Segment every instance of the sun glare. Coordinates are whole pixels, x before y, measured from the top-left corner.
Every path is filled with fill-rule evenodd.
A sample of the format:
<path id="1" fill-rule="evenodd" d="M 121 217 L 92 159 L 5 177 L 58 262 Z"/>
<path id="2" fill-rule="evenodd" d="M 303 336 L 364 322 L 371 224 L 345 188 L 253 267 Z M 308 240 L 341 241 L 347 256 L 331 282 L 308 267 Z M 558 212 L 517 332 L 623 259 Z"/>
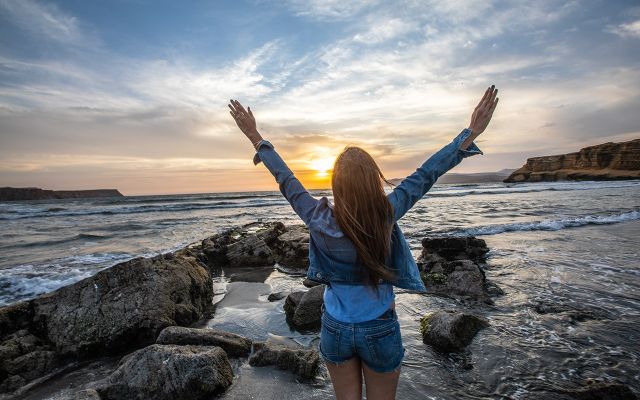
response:
<path id="1" fill-rule="evenodd" d="M 310 161 L 310 168 L 316 171 L 316 177 L 321 178 L 325 178 L 329 176 L 329 171 L 333 168 L 334 158 L 332 157 L 326 157 L 322 158 L 315 159 Z"/>

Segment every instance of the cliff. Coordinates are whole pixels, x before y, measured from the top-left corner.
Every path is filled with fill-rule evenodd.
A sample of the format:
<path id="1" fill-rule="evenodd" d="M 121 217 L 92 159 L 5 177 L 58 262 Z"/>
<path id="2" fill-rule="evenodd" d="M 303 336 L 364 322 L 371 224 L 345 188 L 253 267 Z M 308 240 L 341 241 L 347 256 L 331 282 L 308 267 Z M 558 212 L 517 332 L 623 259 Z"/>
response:
<path id="1" fill-rule="evenodd" d="M 528 158 L 524 166 L 512 173 L 504 182 L 532 182 L 566 180 L 617 180 L 640 179 L 640 139 L 635 139 L 630 141 L 617 143 L 609 142 L 583 148 L 580 151 L 566 154 Z"/>
<path id="2" fill-rule="evenodd" d="M 40 200 L 51 199 L 80 198 L 109 197 L 124 197 L 117 189 L 78 190 L 76 191 L 60 191 L 46 190 L 38 188 L 22 188 L 2 187 L 0 190 L 0 201 Z"/>

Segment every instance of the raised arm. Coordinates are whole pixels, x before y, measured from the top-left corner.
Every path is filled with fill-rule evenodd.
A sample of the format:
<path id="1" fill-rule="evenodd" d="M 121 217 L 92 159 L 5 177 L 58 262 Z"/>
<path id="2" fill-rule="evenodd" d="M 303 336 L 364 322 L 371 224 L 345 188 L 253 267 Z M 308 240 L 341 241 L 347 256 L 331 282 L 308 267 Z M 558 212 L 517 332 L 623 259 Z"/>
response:
<path id="1" fill-rule="evenodd" d="M 405 215 L 408 210 L 433 186 L 439 177 L 460 163 L 464 158 L 474 155 L 483 153 L 473 141 L 479 135 L 485 130 L 498 103 L 497 94 L 498 90 L 493 85 L 486 90 L 480 102 L 473 112 L 470 126 L 464 130 L 449 143 L 429 158 L 412 174 L 403 180 L 388 196 L 394 211 L 394 223 Z"/>
<path id="2" fill-rule="evenodd" d="M 263 139 L 261 135 L 257 131 L 255 119 L 250 108 L 246 112 L 242 105 L 236 100 L 231 100 L 229 106 L 230 112 L 240 129 L 254 145 L 256 151 L 253 160 L 255 166 L 262 161 L 274 177 L 279 186 L 280 191 L 303 221 L 306 225 L 310 220 L 312 215 L 319 201 L 311 196 L 275 150 L 273 145 L 268 141 Z"/>

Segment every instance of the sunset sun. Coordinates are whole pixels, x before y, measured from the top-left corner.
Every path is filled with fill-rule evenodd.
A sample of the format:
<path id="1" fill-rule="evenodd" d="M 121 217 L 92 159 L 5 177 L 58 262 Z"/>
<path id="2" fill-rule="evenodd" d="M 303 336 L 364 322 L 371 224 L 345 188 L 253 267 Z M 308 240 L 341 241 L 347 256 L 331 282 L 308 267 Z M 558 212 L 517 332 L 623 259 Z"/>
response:
<path id="1" fill-rule="evenodd" d="M 319 158 L 311 161 L 310 166 L 316 173 L 316 177 L 321 178 L 325 178 L 329 176 L 329 171 L 332 169 L 335 158 L 333 157 L 325 157 L 323 158 Z"/>

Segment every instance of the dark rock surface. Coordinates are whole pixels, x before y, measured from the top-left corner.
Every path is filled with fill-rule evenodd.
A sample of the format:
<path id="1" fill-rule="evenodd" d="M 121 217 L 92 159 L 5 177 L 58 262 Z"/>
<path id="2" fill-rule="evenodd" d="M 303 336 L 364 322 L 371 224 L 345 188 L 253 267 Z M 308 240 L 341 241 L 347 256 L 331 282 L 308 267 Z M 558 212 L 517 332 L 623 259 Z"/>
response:
<path id="1" fill-rule="evenodd" d="M 546 156 L 529 158 L 523 167 L 513 172 L 504 182 L 529 182 L 571 180 L 615 180 L 640 179 L 640 138 L 629 141 L 616 143 L 610 142 L 583 148 L 577 152 L 559 155 Z"/>
<path id="2" fill-rule="evenodd" d="M 473 237 L 430 237 L 422 240 L 423 250 L 417 261 L 421 269 L 421 276 L 429 293 L 443 296 L 493 304 L 491 296 L 501 295 L 505 293 L 496 285 L 486 279 L 483 268 L 486 258 L 486 254 L 489 250 L 484 240 Z"/>
<path id="3" fill-rule="evenodd" d="M 432 346 L 438 350 L 444 352 L 455 352 L 463 350 L 472 340 L 478 331 L 489 326 L 488 322 L 483 319 L 473 315 L 451 311 L 437 311 L 422 318 L 420 330 L 423 337 L 423 342 Z"/>
<path id="4" fill-rule="evenodd" d="M 201 246 L 191 249 L 197 253 L 198 258 L 214 268 L 227 267 L 258 267 L 263 266 L 272 267 L 276 262 L 284 266 L 304 269 L 308 267 L 308 252 L 309 234 L 305 225 L 295 225 L 286 227 L 280 222 L 273 223 L 251 223 L 238 228 L 231 229 L 203 240 Z"/>
<path id="5" fill-rule="evenodd" d="M 68 400 L 101 400 L 101 398 L 97 391 L 94 389 L 88 389 L 80 391 L 79 391 L 73 394 Z"/>
<path id="6" fill-rule="evenodd" d="M 206 346 L 183 346 L 154 344 L 139 350 L 125 357 L 118 368 L 102 383 L 97 385 L 96 389 L 103 400 L 122 399 L 201 399 L 223 391 L 231 385 L 233 378 L 233 372 L 225 352 L 220 347 Z"/>
<path id="7" fill-rule="evenodd" d="M 179 252 L 148 258 L 137 258 L 101 271 L 94 276 L 28 301 L 0 309 L 0 392 L 12 391 L 30 381 L 53 371 L 64 363 L 127 351 L 153 343 L 162 329 L 172 325 L 188 325 L 198 320 L 211 302 L 213 294 L 211 278 L 208 271 L 197 263 L 194 259 Z"/>
<path id="8" fill-rule="evenodd" d="M 255 342 L 253 348 L 254 352 L 250 356 L 249 361 L 250 365 L 257 367 L 271 365 L 275 365 L 278 369 L 287 370 L 292 372 L 302 379 L 311 379 L 315 377 L 318 371 L 320 359 L 318 351 L 311 349 L 299 348 L 264 342 Z"/>
<path id="9" fill-rule="evenodd" d="M 247 357 L 251 351 L 252 341 L 242 336 L 212 328 L 201 329 L 176 326 L 166 327 L 161 333 L 156 341 L 157 344 L 191 345 L 208 346 L 216 346 L 220 347 L 226 352 L 229 357 Z"/>
<path id="10" fill-rule="evenodd" d="M 285 298 L 291 293 L 287 291 L 280 291 L 278 292 L 270 293 L 267 299 L 267 300 L 271 302 L 280 300 Z"/>
<path id="11" fill-rule="evenodd" d="M 535 400 L 539 399 L 552 400 L 636 400 L 638 398 L 628 386 L 616 383 L 592 383 L 576 389 L 572 389 L 556 388 L 547 390 L 535 391 L 525 394 L 522 398 L 525 400 Z"/>
<path id="12" fill-rule="evenodd" d="M 74 190 L 70 191 L 60 191 L 46 190 L 34 187 L 24 188 L 2 187 L 0 189 L 0 201 L 11 201 L 34 200 L 56 199 L 77 198 L 111 197 L 124 197 L 117 189 Z"/>
<path id="13" fill-rule="evenodd" d="M 305 292 L 292 292 L 287 298 L 283 307 L 286 313 L 288 322 L 294 327 L 298 329 L 319 329 L 321 322 L 321 307 L 323 303 L 323 297 L 325 285 L 317 285 Z"/>

